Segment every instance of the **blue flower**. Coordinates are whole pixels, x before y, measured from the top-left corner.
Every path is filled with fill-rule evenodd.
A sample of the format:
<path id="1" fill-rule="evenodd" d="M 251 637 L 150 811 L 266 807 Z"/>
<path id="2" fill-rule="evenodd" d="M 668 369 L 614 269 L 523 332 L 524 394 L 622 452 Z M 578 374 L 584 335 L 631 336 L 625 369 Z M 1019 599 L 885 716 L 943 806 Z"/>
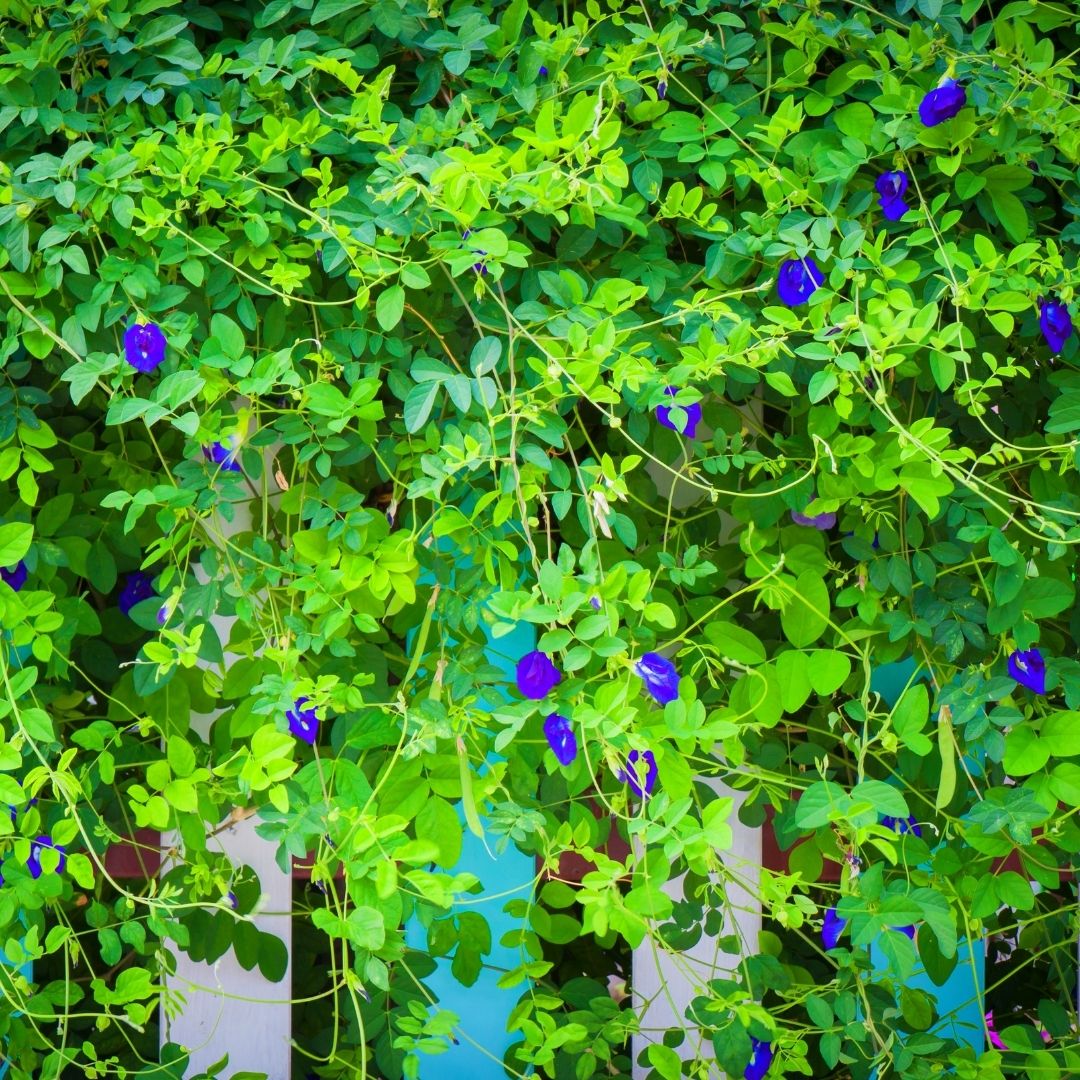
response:
<path id="1" fill-rule="evenodd" d="M 889 828 L 901 835 L 910 832 L 918 837 L 922 837 L 922 830 L 920 826 L 913 815 L 906 819 L 885 815 L 880 818 L 880 823 L 887 828 Z"/>
<path id="2" fill-rule="evenodd" d="M 154 596 L 155 595 L 151 576 L 141 571 L 136 571 L 127 575 L 126 581 L 118 597 L 118 605 L 123 615 L 129 615 L 132 608 L 137 604 Z"/>
<path id="3" fill-rule="evenodd" d="M 807 301 L 813 293 L 824 281 L 824 275 L 812 258 L 807 257 L 803 259 L 793 259 L 784 261 L 779 269 L 777 285 L 780 300 L 789 307 L 795 307 Z"/>
<path id="4" fill-rule="evenodd" d="M 619 771 L 618 778 L 621 782 L 627 783 L 637 797 L 647 797 L 652 794 L 658 775 L 658 769 L 653 752 L 649 749 L 642 752 L 633 749 L 628 756 L 628 769 Z M 644 763 L 644 783 L 640 783 L 641 775 L 641 769 L 639 762 Z"/>
<path id="5" fill-rule="evenodd" d="M 54 844 L 49 836 L 40 836 L 31 842 L 31 851 L 26 866 L 32 878 L 37 879 L 42 875 L 42 868 L 40 860 L 40 849 L 47 847 L 55 849 L 60 855 L 56 873 L 62 873 L 66 863 L 66 849 L 61 845 Z"/>
<path id="6" fill-rule="evenodd" d="M 225 899 L 230 905 L 233 910 L 238 910 L 238 901 L 234 892 L 231 889 L 226 895 Z"/>
<path id="7" fill-rule="evenodd" d="M 1046 694 L 1046 667 L 1044 658 L 1038 648 L 1033 648 L 1025 651 L 1015 650 L 1008 659 L 1008 673 L 1016 682 L 1038 695 Z"/>
<path id="8" fill-rule="evenodd" d="M 825 911 L 822 929 L 822 941 L 826 950 L 830 950 L 836 947 L 842 932 L 846 924 L 846 920 L 839 916 L 835 907 L 831 907 Z"/>
<path id="9" fill-rule="evenodd" d="M 234 437 L 229 439 L 230 445 L 220 442 L 215 442 L 209 447 L 202 447 L 203 455 L 208 461 L 219 466 L 221 470 L 238 472 L 243 471 L 237 459 L 239 447 L 234 445 L 237 441 Z"/>
<path id="10" fill-rule="evenodd" d="M 751 1036 L 751 1044 L 752 1050 L 750 1060 L 744 1073 L 744 1080 L 762 1080 L 768 1072 L 774 1057 L 774 1052 L 770 1043 L 759 1040 Z"/>
<path id="11" fill-rule="evenodd" d="M 156 617 L 158 625 L 163 627 L 167 623 L 171 613 L 168 602 L 159 607 Z"/>
<path id="12" fill-rule="evenodd" d="M 24 562 L 20 560 L 15 566 L 7 568 L 0 567 L 0 580 L 2 580 L 11 588 L 18 593 L 25 584 L 28 577 L 28 570 Z"/>
<path id="13" fill-rule="evenodd" d="M 925 126 L 932 127 L 956 116 L 966 103 L 966 90 L 953 79 L 945 79 L 942 84 L 925 95 L 918 108 L 919 118 Z"/>
<path id="14" fill-rule="evenodd" d="M 542 700 L 561 680 L 561 674 L 547 655 L 540 651 L 534 650 L 524 656 L 518 663 L 516 669 L 517 687 L 522 696 L 534 700 Z"/>
<path id="15" fill-rule="evenodd" d="M 702 417 L 702 411 L 700 403 L 694 403 L 689 405 L 681 406 L 686 416 L 685 429 L 682 433 L 688 438 L 694 438 L 697 426 Z M 679 429 L 671 419 L 671 408 L 661 405 L 656 408 L 657 421 L 661 424 L 678 433 Z M 669 386 L 665 388 L 665 394 L 674 397 L 678 394 L 678 388 Z"/>
<path id="16" fill-rule="evenodd" d="M 667 658 L 655 652 L 647 652 L 641 657 L 634 666 L 635 673 L 644 680 L 646 689 L 658 704 L 664 705 L 678 698 L 678 690 L 679 676 L 674 664 Z"/>
<path id="17" fill-rule="evenodd" d="M 826 531 L 836 525 L 837 518 L 836 513 L 824 513 L 816 515 L 808 515 L 795 511 L 791 511 L 792 520 L 798 525 L 812 527 L 821 531 Z"/>
<path id="18" fill-rule="evenodd" d="M 659 101 L 665 101 L 667 90 L 667 85 L 666 81 L 660 81 L 657 86 L 657 97 Z"/>
<path id="19" fill-rule="evenodd" d="M 149 373 L 156 369 L 165 359 L 166 341 L 164 334 L 156 324 L 133 324 L 126 329 L 124 337 L 125 360 L 139 372 Z"/>
<path id="20" fill-rule="evenodd" d="M 548 69 L 545 65 L 541 65 L 538 70 L 538 74 L 541 78 L 545 78 L 549 75 Z"/>
<path id="21" fill-rule="evenodd" d="M 878 177 L 875 183 L 884 217 L 888 220 L 899 220 L 910 208 L 903 198 L 909 184 L 908 176 L 903 171 L 894 171 L 885 173 Z"/>
<path id="22" fill-rule="evenodd" d="M 600 611 L 602 606 L 601 601 L 599 597 L 594 595 L 590 599 L 590 604 L 596 611 Z"/>
<path id="23" fill-rule="evenodd" d="M 1073 324 L 1066 305 L 1053 299 L 1041 301 L 1039 320 L 1040 328 L 1049 346 L 1054 353 L 1060 353 L 1066 341 L 1071 335 L 1073 331 Z"/>
<path id="24" fill-rule="evenodd" d="M 310 700 L 305 696 L 295 699 L 293 708 L 286 712 L 290 733 L 311 745 L 315 743 L 318 733 L 319 722 L 314 709 L 306 709 L 302 707 Z"/>
<path id="25" fill-rule="evenodd" d="M 578 749 L 576 737 L 569 718 L 557 713 L 552 713 L 547 718 L 544 724 L 544 733 L 551 748 L 560 764 L 566 766 L 571 764 L 577 756 Z"/>

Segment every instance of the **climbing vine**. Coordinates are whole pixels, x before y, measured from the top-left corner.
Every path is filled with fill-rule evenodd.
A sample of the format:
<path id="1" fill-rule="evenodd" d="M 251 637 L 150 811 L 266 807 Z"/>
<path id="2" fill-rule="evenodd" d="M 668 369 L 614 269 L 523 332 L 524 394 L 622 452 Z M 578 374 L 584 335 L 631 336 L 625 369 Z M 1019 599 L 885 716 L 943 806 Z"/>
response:
<path id="1" fill-rule="evenodd" d="M 762 2 L 279 0 L 202 6 L 153 0 L 10 0 L 0 17 L 0 804 L 0 1060 L 11 1078 L 183 1076 L 188 1054 L 159 1027 L 183 1009 L 174 958 L 235 958 L 280 982 L 289 953 L 253 920 L 263 907 L 258 877 L 221 853 L 218 834 L 243 819 L 311 878 L 294 905 L 298 940 L 329 972 L 295 994 L 294 1076 L 412 1078 L 468 1024 L 429 984 L 438 963 L 469 987 L 503 944 L 518 957 L 499 983 L 519 995 L 503 1065 L 508 1077 L 630 1077 L 636 1055 L 649 1080 L 727 1075 L 1049 1077 L 1080 1073 L 1076 972 L 1080 684 L 1075 572 L 1080 526 L 1077 258 L 1080 147 L 1075 18 L 1068 4 L 942 0 Z M 656 1031 L 626 962 L 632 948 L 679 954 L 708 934 L 726 958 L 672 1027 Z M 531 887 L 504 903 L 517 928 L 501 943 L 469 898 L 499 884 L 456 869 L 465 842 L 536 860 Z M 986 948 L 985 998 L 966 1029 L 943 1014 L 935 988 L 978 967 Z M 776 839 L 757 886 L 730 852 L 734 815 Z M 739 939 L 737 913 L 761 908 L 760 939 Z M 235 1061 L 203 1075 L 253 1075 Z"/>

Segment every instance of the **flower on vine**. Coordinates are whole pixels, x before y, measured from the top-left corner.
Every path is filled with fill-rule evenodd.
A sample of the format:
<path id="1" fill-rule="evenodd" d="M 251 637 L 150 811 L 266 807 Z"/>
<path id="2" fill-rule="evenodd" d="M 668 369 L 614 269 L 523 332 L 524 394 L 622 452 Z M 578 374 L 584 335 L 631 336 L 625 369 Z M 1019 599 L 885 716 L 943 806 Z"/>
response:
<path id="1" fill-rule="evenodd" d="M 1046 693 L 1046 667 L 1044 659 L 1038 647 L 1023 651 L 1017 650 L 1012 653 L 1008 660 L 1008 674 L 1018 683 L 1039 696 Z"/>
<path id="2" fill-rule="evenodd" d="M 905 819 L 884 815 L 880 818 L 880 823 L 887 828 L 891 829 L 901 835 L 909 832 L 918 837 L 922 837 L 922 830 L 920 826 L 913 815 Z"/>
<path id="3" fill-rule="evenodd" d="M 545 65 L 541 65 L 538 70 L 538 73 L 541 78 L 547 78 L 549 73 L 548 69 Z"/>
<path id="4" fill-rule="evenodd" d="M 925 126 L 932 127 L 956 116 L 966 104 L 966 90 L 953 79 L 946 79 L 936 88 L 928 92 L 923 98 L 918 108 L 919 118 Z"/>
<path id="5" fill-rule="evenodd" d="M 558 713 L 552 713 L 547 718 L 544 724 L 544 733 L 552 750 L 560 764 L 564 766 L 570 765 L 577 756 L 578 749 L 576 737 L 570 719 Z"/>
<path id="6" fill-rule="evenodd" d="M 42 873 L 40 858 L 41 849 L 48 847 L 56 850 L 59 854 L 59 862 L 57 868 L 57 873 L 62 873 L 66 863 L 66 849 L 61 845 L 54 844 L 49 836 L 40 836 L 31 842 L 31 851 L 26 866 L 32 878 L 36 879 L 40 877 Z"/>
<path id="7" fill-rule="evenodd" d="M 694 438 L 697 426 L 702 417 L 702 411 L 700 403 L 695 403 L 681 407 L 686 416 L 685 428 L 681 433 L 688 438 Z M 656 416 L 659 423 L 672 430 L 679 432 L 678 428 L 671 418 L 671 408 L 661 405 L 656 407 Z M 675 397 L 678 393 L 678 388 L 673 386 L 667 386 L 664 391 L 667 396 Z"/>
<path id="8" fill-rule="evenodd" d="M 147 324 L 133 324 L 126 329 L 124 336 L 125 360 L 140 373 L 151 373 L 165 360 L 166 340 L 160 328 L 154 323 Z"/>
<path id="9" fill-rule="evenodd" d="M 884 217 L 888 220 L 894 221 L 901 219 L 910 208 L 903 198 L 909 184 L 909 179 L 903 171 L 892 171 L 880 175 L 874 183 L 879 196 L 879 201 Z"/>
<path id="10" fill-rule="evenodd" d="M 824 281 L 824 275 L 813 259 L 807 256 L 803 259 L 793 259 L 784 261 L 779 270 L 777 285 L 780 300 L 788 307 L 796 307 L 807 301 L 813 293 Z"/>
<path id="11" fill-rule="evenodd" d="M 1040 305 L 1039 323 L 1041 331 L 1049 346 L 1054 353 L 1060 353 L 1066 341 L 1071 335 L 1073 331 L 1073 325 L 1067 306 L 1059 301 L 1051 299 L 1042 301 Z"/>
<path id="12" fill-rule="evenodd" d="M 238 439 L 234 436 L 230 436 L 227 443 L 215 442 L 209 447 L 203 447 L 202 452 L 207 461 L 219 466 L 222 471 L 233 471 L 238 472 L 242 470 L 237 458 L 239 452 Z"/>
<path id="13" fill-rule="evenodd" d="M 600 611 L 602 606 L 601 601 L 599 597 L 594 595 L 590 599 L 590 604 L 596 611 Z"/>
<path id="14" fill-rule="evenodd" d="M 0 580 L 2 580 L 11 588 L 17 592 L 24 586 L 28 578 L 28 570 L 24 561 L 20 560 L 15 566 L 6 568 L 0 567 Z"/>
<path id="15" fill-rule="evenodd" d="M 751 1036 L 751 1057 L 744 1073 L 744 1080 L 762 1080 L 768 1072 L 773 1060 L 774 1052 L 770 1042 L 759 1040 Z"/>
<path id="16" fill-rule="evenodd" d="M 562 675 L 547 655 L 538 650 L 533 650 L 520 659 L 516 668 L 516 680 L 518 689 L 523 697 L 533 700 L 542 700 L 561 681 Z"/>
<path id="17" fill-rule="evenodd" d="M 227 892 L 225 899 L 234 911 L 238 909 L 238 900 L 234 892 L 231 890 Z"/>
<path id="18" fill-rule="evenodd" d="M 305 695 L 295 700 L 293 708 L 286 712 L 290 733 L 311 745 L 315 743 L 318 733 L 319 722 L 314 708 L 305 709 L 304 707 L 309 700 Z"/>
<path id="19" fill-rule="evenodd" d="M 665 101 L 667 90 L 667 85 L 666 81 L 660 81 L 657 86 L 657 97 L 659 101 Z"/>
<path id="20" fill-rule="evenodd" d="M 141 571 L 135 571 L 128 574 L 118 598 L 118 606 L 124 615 L 129 615 L 132 608 L 137 604 L 152 597 L 155 593 L 151 576 Z"/>
<path id="21" fill-rule="evenodd" d="M 846 920 L 839 916 L 835 907 L 828 908 L 824 915 L 822 930 L 822 941 L 826 950 L 830 950 L 836 947 L 842 932 L 846 924 Z"/>
<path id="22" fill-rule="evenodd" d="M 658 769 L 653 752 L 649 749 L 642 752 L 633 749 L 627 758 L 628 769 L 619 771 L 618 778 L 621 782 L 627 783 L 636 796 L 643 798 L 652 794 L 658 777 Z M 641 782 L 641 776 L 642 766 L 644 766 L 644 783 Z"/>
<path id="23" fill-rule="evenodd" d="M 821 531 L 826 531 L 836 524 L 837 514 L 828 512 L 816 515 L 808 515 L 795 511 L 791 511 L 791 517 L 795 524 L 802 526 L 812 527 Z"/>
<path id="24" fill-rule="evenodd" d="M 634 671 L 644 681 L 646 689 L 658 704 L 664 705 L 677 699 L 679 678 L 678 672 L 672 661 L 654 651 L 643 654 L 634 666 Z"/>
<path id="25" fill-rule="evenodd" d="M 156 617 L 158 625 L 164 627 L 168 621 L 172 613 L 169 603 L 164 603 L 159 608 Z"/>

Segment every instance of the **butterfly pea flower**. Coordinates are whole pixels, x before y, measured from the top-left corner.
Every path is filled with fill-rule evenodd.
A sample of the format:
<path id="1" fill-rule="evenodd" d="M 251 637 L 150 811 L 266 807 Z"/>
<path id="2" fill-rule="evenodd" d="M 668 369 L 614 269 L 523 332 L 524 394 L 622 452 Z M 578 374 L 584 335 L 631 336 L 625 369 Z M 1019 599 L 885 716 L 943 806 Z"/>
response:
<path id="1" fill-rule="evenodd" d="M 516 669 L 516 680 L 518 689 L 523 697 L 533 700 L 542 700 L 561 681 L 562 675 L 547 655 L 538 650 L 533 650 L 524 656 L 518 663 Z"/>
<path id="2" fill-rule="evenodd" d="M 160 328 L 154 323 L 147 324 L 133 324 L 126 329 L 124 336 L 125 360 L 140 373 L 151 373 L 165 360 L 166 340 Z"/>
<path id="3" fill-rule="evenodd" d="M 685 429 L 681 432 L 688 438 L 694 438 L 697 426 L 702 417 L 702 410 L 699 402 L 681 407 L 686 416 Z M 679 433 L 678 428 L 671 418 L 671 408 L 662 405 L 656 407 L 656 417 L 660 424 Z M 668 396 L 675 397 L 678 393 L 678 388 L 673 386 L 667 386 L 664 391 Z"/>
<path id="4" fill-rule="evenodd" d="M 40 853 L 43 848 L 52 848 L 59 853 L 59 861 L 56 873 L 62 873 L 66 864 L 66 848 L 61 845 L 54 844 L 49 836 L 38 836 L 31 844 L 31 852 L 26 864 L 26 867 L 32 878 L 36 879 L 40 878 L 43 869 L 40 860 Z"/>
<path id="5" fill-rule="evenodd" d="M 137 571 L 128 574 L 123 588 L 118 596 L 118 606 L 124 615 L 128 615 L 135 605 L 154 596 L 155 594 L 151 577 L 142 571 Z"/>
<path id="6" fill-rule="evenodd" d="M 1018 683 L 1039 696 L 1046 693 L 1046 667 L 1044 659 L 1038 647 L 1023 651 L 1017 650 L 1012 653 L 1008 660 L 1008 674 Z"/>
<path id="7" fill-rule="evenodd" d="M 0 579 L 16 592 L 20 591 L 25 584 L 28 578 L 28 570 L 24 561 L 20 560 L 15 566 L 6 568 L 0 567 Z"/>
<path id="8" fill-rule="evenodd" d="M 812 527 L 821 531 L 826 531 L 836 525 L 837 514 L 828 512 L 816 515 L 808 515 L 795 511 L 791 511 L 791 517 L 795 524 L 802 526 Z"/>
<path id="9" fill-rule="evenodd" d="M 1073 331 L 1073 324 L 1067 306 L 1058 300 L 1042 300 L 1040 307 L 1039 323 L 1041 331 L 1049 346 L 1054 353 L 1060 353 L 1066 341 L 1071 335 Z"/>
<path id="10" fill-rule="evenodd" d="M 825 911 L 821 933 L 824 949 L 829 950 L 836 948 L 842 932 L 846 924 L 846 920 L 838 915 L 836 907 L 831 907 Z"/>
<path id="11" fill-rule="evenodd" d="M 545 78 L 549 75 L 548 69 L 545 65 L 541 65 L 538 70 L 538 73 L 541 78 Z"/>
<path id="12" fill-rule="evenodd" d="M 634 665 L 634 672 L 644 681 L 646 689 L 656 702 L 662 706 L 677 699 L 679 678 L 678 672 L 672 661 L 655 652 L 647 652 Z"/>
<path id="13" fill-rule="evenodd" d="M 601 611 L 601 602 L 599 597 L 594 595 L 590 599 L 590 605 L 597 611 Z"/>
<path id="14" fill-rule="evenodd" d="M 933 127 L 956 116 L 966 104 L 966 89 L 953 79 L 946 79 L 936 88 L 928 92 L 923 98 L 918 108 L 920 120 L 927 127 Z"/>
<path id="15" fill-rule="evenodd" d="M 774 1052 L 770 1042 L 759 1040 L 751 1036 L 751 1057 L 744 1073 L 744 1080 L 762 1080 L 768 1072 L 773 1060 Z"/>
<path id="16" fill-rule="evenodd" d="M 315 743 L 318 733 L 319 722 L 314 708 L 303 708 L 309 700 L 305 695 L 295 700 L 293 708 L 286 712 L 290 733 L 311 745 Z"/>
<path id="17" fill-rule="evenodd" d="M 570 765 L 577 756 L 578 749 L 576 737 L 570 719 L 558 713 L 552 713 L 547 718 L 544 724 L 544 733 L 552 750 L 560 764 L 564 766 Z"/>
<path id="18" fill-rule="evenodd" d="M 917 822 L 913 815 L 905 819 L 886 815 L 880 817 L 880 823 L 887 828 L 891 829 L 901 835 L 910 832 L 914 835 L 921 838 L 922 834 L 921 826 Z"/>
<path id="19" fill-rule="evenodd" d="M 652 794 L 658 777 L 658 769 L 653 752 L 649 749 L 642 752 L 633 749 L 627 759 L 628 769 L 619 771 L 618 779 L 628 785 L 637 797 L 644 798 Z M 642 767 L 644 767 L 644 783 L 640 782 Z"/>
<path id="20" fill-rule="evenodd" d="M 229 443 L 215 442 L 209 447 L 203 447 L 202 451 L 206 460 L 218 466 L 223 471 L 231 471 L 238 472 L 243 471 L 237 459 L 239 449 L 234 438 L 230 438 Z"/>
<path id="21" fill-rule="evenodd" d="M 156 617 L 158 625 L 164 627 L 168 621 L 171 614 L 170 608 L 168 602 L 159 607 Z"/>
<path id="22" fill-rule="evenodd" d="M 778 273 L 777 287 L 780 300 L 788 307 L 796 307 L 807 301 L 813 293 L 824 281 L 824 275 L 813 259 L 807 256 L 803 259 L 791 259 L 782 263 Z"/>
<path id="23" fill-rule="evenodd" d="M 879 202 L 885 219 L 894 221 L 901 219 L 910 208 L 903 198 L 909 184 L 908 176 L 902 171 L 892 171 L 883 174 L 876 179 L 875 186 L 879 196 Z"/>
<path id="24" fill-rule="evenodd" d="M 657 97 L 659 101 L 665 101 L 667 90 L 667 85 L 666 81 L 660 81 L 657 86 Z"/>
<path id="25" fill-rule="evenodd" d="M 238 900 L 234 892 L 231 889 L 226 895 L 225 899 L 234 911 L 238 909 Z"/>

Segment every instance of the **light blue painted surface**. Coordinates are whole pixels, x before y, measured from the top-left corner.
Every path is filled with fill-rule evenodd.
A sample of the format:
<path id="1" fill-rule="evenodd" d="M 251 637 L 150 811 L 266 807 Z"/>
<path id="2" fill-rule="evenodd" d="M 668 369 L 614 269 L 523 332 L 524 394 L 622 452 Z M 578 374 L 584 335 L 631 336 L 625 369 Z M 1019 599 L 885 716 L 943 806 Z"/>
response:
<path id="1" fill-rule="evenodd" d="M 440 1006 L 456 1014 L 461 1020 L 455 1032 L 458 1041 L 443 1054 L 421 1058 L 420 1080 L 504 1080 L 503 1055 L 520 1036 L 507 1033 L 507 1021 L 520 996 L 522 987 L 501 991 L 496 985 L 504 971 L 518 967 L 523 961 L 520 949 L 501 946 L 500 941 L 506 933 L 520 928 L 520 921 L 509 917 L 502 908 L 512 899 L 529 897 L 535 877 L 535 860 L 509 845 L 503 853 L 494 857 L 494 837 L 489 838 L 490 855 L 482 840 L 465 829 L 461 858 L 452 871 L 475 873 L 484 887 L 483 893 L 469 897 L 469 904 L 454 909 L 482 914 L 490 926 L 493 949 L 475 985 L 464 988 L 451 974 L 451 958 L 439 959 L 437 970 L 424 981 L 438 998 Z M 484 623 L 487 644 L 485 650 L 486 660 L 504 673 L 508 687 L 514 683 L 517 660 L 536 647 L 535 627 L 521 622 L 510 634 L 494 640 Z M 411 947 L 426 950 L 427 931 L 414 919 L 406 925 L 406 941 Z M 492 754 L 488 762 L 501 760 Z"/>
<path id="2" fill-rule="evenodd" d="M 983 939 L 974 941 L 974 963 L 972 963 L 972 944 L 963 939 L 958 946 L 958 963 L 952 974 L 942 987 L 935 986 L 920 963 L 906 983 L 908 987 L 925 991 L 936 999 L 939 1020 L 931 1030 L 935 1034 L 955 1039 L 959 1044 L 971 1046 L 980 1054 L 985 1048 L 985 1031 L 983 1017 L 985 1010 L 985 951 Z M 890 707 L 897 701 L 917 668 L 914 659 L 908 659 L 879 667 L 871 675 L 871 689 L 880 694 Z M 871 943 L 870 956 L 876 973 L 884 970 L 886 965 Z M 928 677 L 924 668 L 913 681 L 920 681 Z M 978 771 L 982 771 L 975 762 L 969 762 Z"/>

